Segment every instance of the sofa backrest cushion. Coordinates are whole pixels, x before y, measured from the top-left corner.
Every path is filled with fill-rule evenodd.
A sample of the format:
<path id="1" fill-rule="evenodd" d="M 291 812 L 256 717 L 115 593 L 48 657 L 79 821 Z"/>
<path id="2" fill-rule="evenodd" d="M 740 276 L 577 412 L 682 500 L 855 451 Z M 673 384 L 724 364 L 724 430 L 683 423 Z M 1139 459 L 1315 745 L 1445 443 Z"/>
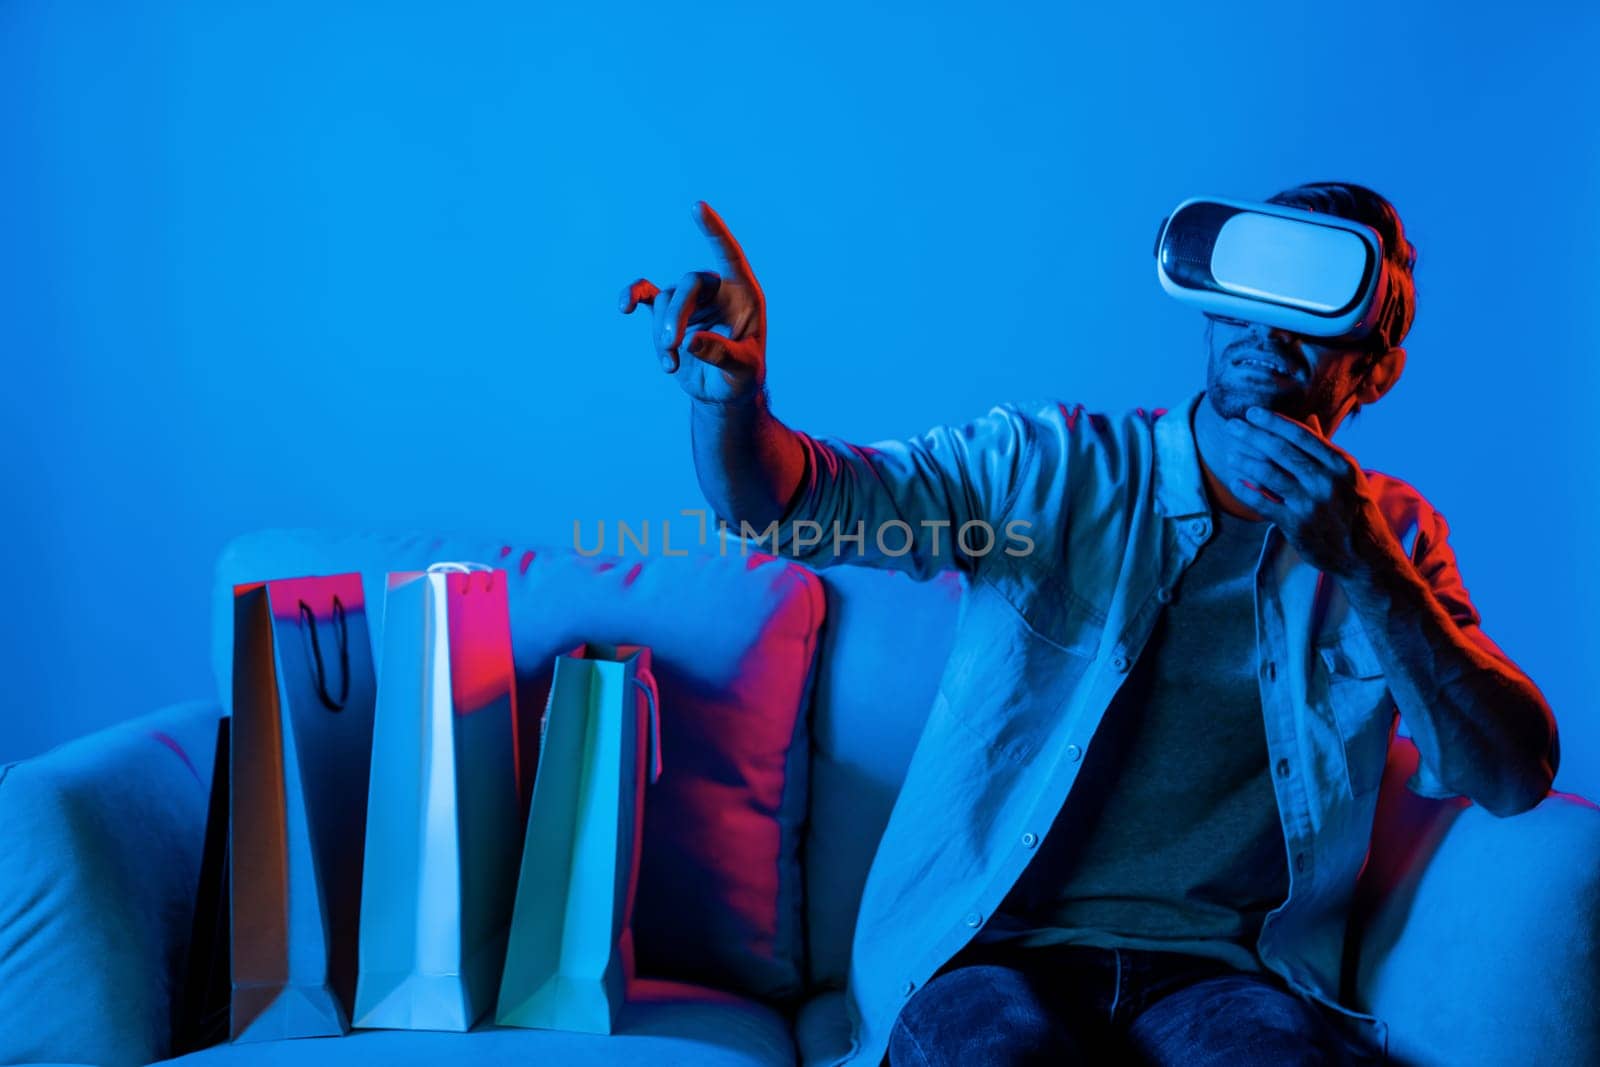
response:
<path id="1" fill-rule="evenodd" d="M 634 929 L 639 973 L 698 982 L 783 1003 L 804 993 L 805 949 L 800 851 L 807 800 L 808 741 L 805 711 L 824 609 L 823 589 L 815 573 L 759 554 L 616 558 L 467 537 L 341 534 L 300 530 L 270 530 L 240 536 L 219 557 L 214 590 L 213 665 L 224 705 L 231 705 L 232 589 L 235 584 L 311 574 L 362 573 L 374 645 L 381 637 L 384 575 L 449 560 L 487 563 L 506 569 L 520 719 L 529 724 L 543 711 L 555 658 L 583 641 L 648 645 L 661 694 L 662 777 L 648 790 Z"/>
<path id="2" fill-rule="evenodd" d="M 808 932 L 813 986 L 843 988 L 856 914 L 868 870 L 932 703 L 949 652 L 964 584 L 954 571 L 921 583 L 902 573 L 839 565 L 820 572 L 827 590 L 827 615 L 813 707 L 811 805 L 805 845 Z"/>

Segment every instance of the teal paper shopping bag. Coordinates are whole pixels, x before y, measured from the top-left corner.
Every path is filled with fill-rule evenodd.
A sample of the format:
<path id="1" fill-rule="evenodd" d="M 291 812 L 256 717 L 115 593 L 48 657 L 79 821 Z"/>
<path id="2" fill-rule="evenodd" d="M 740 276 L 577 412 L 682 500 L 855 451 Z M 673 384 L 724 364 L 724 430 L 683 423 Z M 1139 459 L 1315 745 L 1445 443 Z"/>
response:
<path id="1" fill-rule="evenodd" d="M 510 939 L 495 1019 L 502 1025 L 611 1034 L 635 972 L 630 921 L 636 892 L 646 784 L 660 778 L 658 695 L 646 647 L 589 644 L 558 658 L 545 715 L 539 760 L 525 836 Z"/>
<path id="2" fill-rule="evenodd" d="M 519 790 L 514 675 L 505 572 L 478 565 L 436 564 L 425 573 L 389 574 L 384 611 L 366 839 L 365 877 L 360 926 L 360 967 L 354 1021 L 356 1027 L 466 1031 L 493 1006 L 503 964 L 523 831 Z"/>
<path id="3" fill-rule="evenodd" d="M 357 972 L 357 936 L 375 682 L 360 574 L 269 581 L 236 587 L 229 819 L 231 835 L 230 913 L 232 993 L 229 1034 L 235 1042 L 336 1035 L 347 1032 Z"/>

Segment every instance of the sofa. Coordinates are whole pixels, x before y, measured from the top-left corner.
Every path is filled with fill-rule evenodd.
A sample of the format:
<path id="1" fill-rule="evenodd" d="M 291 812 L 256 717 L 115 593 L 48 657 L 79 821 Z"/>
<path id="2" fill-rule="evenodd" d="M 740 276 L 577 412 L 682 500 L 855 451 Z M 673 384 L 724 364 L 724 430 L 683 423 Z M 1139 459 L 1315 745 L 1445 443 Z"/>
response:
<path id="1" fill-rule="evenodd" d="M 172 1059 L 194 920 L 217 722 L 230 706 L 231 586 L 268 577 L 359 571 L 374 591 L 387 571 L 414 569 L 438 559 L 481 560 L 508 569 L 520 702 L 538 704 L 549 650 L 575 637 L 651 644 L 662 685 L 663 784 L 677 773 L 681 792 L 652 794 L 655 857 L 644 860 L 635 925 L 640 974 L 613 1035 L 499 1028 L 487 1019 L 468 1034 L 358 1030 L 345 1037 L 213 1046 L 174 1059 L 192 1065 L 294 1062 L 302 1067 L 381 1063 L 763 1065 L 824 1063 L 847 1023 L 842 993 L 856 905 L 950 646 L 964 585 L 954 573 L 923 583 L 897 573 L 842 566 L 818 572 L 732 546 L 600 556 L 480 538 L 263 530 L 231 541 L 216 564 L 212 656 L 218 695 L 152 711 L 0 770 L 0 1062 L 139 1064 Z M 1343 1000 L 1388 1022 L 1390 1062 L 1412 1064 L 1600 1064 L 1600 809 L 1585 799 L 1556 791 L 1531 811 L 1502 820 L 1463 800 L 1426 800 L 1403 788 L 1418 758 L 1407 738 L 1395 737 L 1348 931 Z"/>

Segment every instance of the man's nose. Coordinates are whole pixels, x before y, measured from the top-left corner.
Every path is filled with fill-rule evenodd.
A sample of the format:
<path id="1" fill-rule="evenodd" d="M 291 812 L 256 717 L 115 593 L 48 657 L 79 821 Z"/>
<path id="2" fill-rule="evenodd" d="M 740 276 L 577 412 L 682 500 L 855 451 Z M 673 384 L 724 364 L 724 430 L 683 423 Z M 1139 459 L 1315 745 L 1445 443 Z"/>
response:
<path id="1" fill-rule="evenodd" d="M 1292 349 L 1297 347 L 1300 339 L 1296 334 L 1281 328 L 1268 326 L 1263 324 L 1255 324 L 1254 331 L 1258 339 L 1270 340 L 1278 346 Z"/>

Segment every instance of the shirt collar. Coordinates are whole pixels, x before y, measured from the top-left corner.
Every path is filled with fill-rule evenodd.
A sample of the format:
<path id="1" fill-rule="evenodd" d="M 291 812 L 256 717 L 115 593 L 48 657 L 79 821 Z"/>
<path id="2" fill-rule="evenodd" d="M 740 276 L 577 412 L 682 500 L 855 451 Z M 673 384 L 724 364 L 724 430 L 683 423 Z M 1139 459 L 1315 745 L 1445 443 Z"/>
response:
<path id="1" fill-rule="evenodd" d="M 1154 429 L 1156 448 L 1155 465 L 1157 500 L 1163 513 L 1174 518 L 1210 514 L 1193 427 L 1193 416 L 1204 395 L 1203 389 L 1189 398 L 1180 408 L 1168 411 L 1156 420 Z"/>

